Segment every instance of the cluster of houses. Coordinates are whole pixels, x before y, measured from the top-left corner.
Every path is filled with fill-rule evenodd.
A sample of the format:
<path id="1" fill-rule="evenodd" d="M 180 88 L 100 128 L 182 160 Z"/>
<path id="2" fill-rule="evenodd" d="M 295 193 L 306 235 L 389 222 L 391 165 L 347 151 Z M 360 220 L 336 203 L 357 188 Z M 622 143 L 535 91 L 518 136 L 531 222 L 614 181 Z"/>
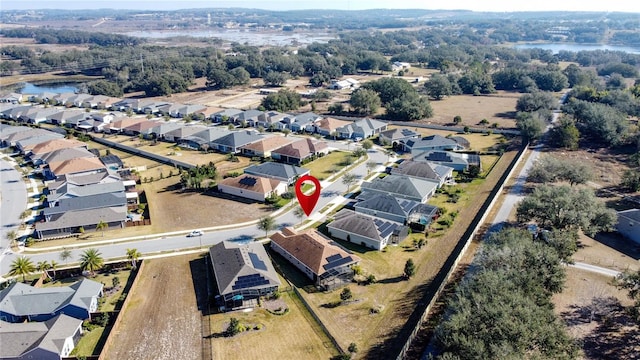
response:
<path id="1" fill-rule="evenodd" d="M 392 244 L 398 244 L 408 236 L 410 226 L 425 228 L 438 216 L 438 208 L 426 203 L 439 188 L 453 180 L 454 171 L 462 171 L 471 165 L 480 164 L 478 159 L 469 159 L 466 163 L 449 161 L 443 157 L 457 156 L 459 151 L 469 147 L 464 138 L 446 138 L 436 135 L 423 138 L 417 133 L 402 128 L 380 132 L 380 138 L 397 143 L 398 147 L 415 155 L 412 159 L 403 161 L 386 169 L 387 175 L 362 184 L 360 193 L 351 206 L 338 212 L 327 226 L 327 232 L 333 238 L 351 242 L 372 249 L 381 250 Z M 263 246 L 255 243 L 243 244 L 224 242 L 209 249 L 218 290 L 217 305 L 222 309 L 232 309 L 256 305 L 259 297 L 271 294 L 279 285 L 278 277 Z M 320 289 L 332 289 L 351 282 L 354 276 L 353 268 L 361 259 L 315 229 L 300 231 L 287 227 L 271 236 L 270 247 L 304 274 Z M 297 177 L 307 174 L 306 170 L 295 166 L 276 163 L 265 163 L 245 169 L 245 180 L 255 175 L 276 177 L 283 183 L 292 184 Z M 441 154 L 432 161 L 433 154 Z"/>
<path id="2" fill-rule="evenodd" d="M 59 360 L 69 356 L 76 345 L 83 332 L 82 323 L 98 310 L 98 300 L 103 294 L 103 284 L 85 278 L 69 286 L 39 288 L 16 282 L 0 291 L 0 329 L 1 359 L 24 359 Z"/>
<path id="3" fill-rule="evenodd" d="M 34 172 L 41 174 L 47 186 L 46 199 L 40 216 L 41 220 L 35 223 L 34 236 L 39 239 L 48 239 L 68 236 L 95 229 L 101 222 L 112 228 L 124 227 L 126 222 L 132 218 L 128 210 L 137 208 L 139 199 L 135 180 L 126 179 L 126 172 L 120 159 L 113 155 L 102 156 L 94 149 L 89 149 L 86 143 L 72 139 L 67 139 L 63 133 L 45 129 L 0 124 L 0 142 L 3 147 L 11 147 L 22 156 L 25 162 L 33 164 Z"/>

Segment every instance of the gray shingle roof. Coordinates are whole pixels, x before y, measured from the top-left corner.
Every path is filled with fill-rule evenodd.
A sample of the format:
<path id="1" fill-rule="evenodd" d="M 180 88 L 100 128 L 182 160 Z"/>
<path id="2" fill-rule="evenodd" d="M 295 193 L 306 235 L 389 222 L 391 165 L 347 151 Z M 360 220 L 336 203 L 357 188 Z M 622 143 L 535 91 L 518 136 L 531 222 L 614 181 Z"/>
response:
<path id="1" fill-rule="evenodd" d="M 266 288 L 281 285 L 278 276 L 262 244 L 256 243 L 241 244 L 227 241 L 223 241 L 210 248 L 209 252 L 218 288 L 221 294 L 229 294 L 237 290 Z M 252 277 L 256 281 L 243 282 L 243 280 Z"/>
<path id="2" fill-rule="evenodd" d="M 419 162 L 408 160 L 409 161 L 404 161 L 395 168 L 392 167 L 391 174 L 400 175 L 410 176 L 420 178 L 428 179 L 439 180 L 440 177 L 433 168 L 431 164 L 426 162 Z"/>
<path id="3" fill-rule="evenodd" d="M 292 165 L 280 163 L 272 162 L 264 162 L 266 163 L 251 166 L 245 169 L 243 173 L 278 179 L 286 180 L 301 176 L 311 172 L 307 169 L 306 169 Z"/>
<path id="4" fill-rule="evenodd" d="M 125 192 L 115 192 L 113 193 L 105 193 L 79 197 L 64 199 L 60 200 L 57 206 L 45 208 L 43 212 L 46 217 L 51 216 L 69 211 L 76 211 L 126 205 L 127 202 Z"/>
<path id="5" fill-rule="evenodd" d="M 59 229 L 76 228 L 82 226 L 90 226 L 98 224 L 101 220 L 107 223 L 116 222 L 122 222 L 126 220 L 127 211 L 127 207 L 123 205 L 124 206 L 116 206 L 112 207 L 74 211 L 68 211 L 61 214 L 57 214 L 53 215 L 51 221 L 36 223 L 36 231 L 45 231 Z"/>
<path id="6" fill-rule="evenodd" d="M 412 150 L 417 149 L 427 150 L 432 149 L 439 149 L 443 147 L 450 149 L 455 149 L 461 147 L 456 141 L 444 137 L 439 135 L 432 135 L 417 139 L 410 139 L 405 141 L 405 146 Z"/>
<path id="7" fill-rule="evenodd" d="M 623 217 L 636 222 L 640 222 L 640 209 L 629 209 L 631 210 L 627 210 L 618 212 L 618 217 Z"/>
<path id="8" fill-rule="evenodd" d="M 103 284 L 85 278 L 70 286 L 58 287 L 37 288 L 18 282 L 11 285 L 5 289 L 0 291 L 0 311 L 17 316 L 24 316 L 44 314 L 50 314 L 55 312 L 70 304 L 89 310 L 90 301 L 91 297 L 97 296 L 102 292 Z"/>
<path id="9" fill-rule="evenodd" d="M 420 201 L 435 190 L 437 188 L 437 184 L 433 182 L 425 180 L 397 175 L 390 175 L 383 178 L 376 178 L 371 182 L 364 182 L 361 186 L 363 192 L 370 191 L 381 192 L 390 194 L 399 197 Z"/>
<path id="10" fill-rule="evenodd" d="M 403 227 L 402 224 L 382 219 L 359 214 L 351 210 L 344 209 L 335 214 L 335 220 L 331 222 L 326 226 L 330 229 L 333 228 L 354 234 L 377 241 L 381 241 L 391 235 L 395 230 Z"/>
<path id="11" fill-rule="evenodd" d="M 243 145 L 249 144 L 260 140 L 264 137 L 261 135 L 252 131 L 235 131 L 218 138 L 217 138 L 212 141 L 213 144 L 225 146 L 233 148 L 237 148 Z"/>
<path id="12" fill-rule="evenodd" d="M 82 324 L 82 320 L 76 319 L 67 315 L 61 314 L 45 322 L 11 323 L 0 321 L 0 344 L 2 344 L 2 358 L 20 358 L 21 355 L 30 356 L 26 353 L 39 349 L 51 352 L 59 356 L 62 352 L 65 340 L 66 339 L 74 336 Z"/>
<path id="13" fill-rule="evenodd" d="M 397 198 L 389 194 L 376 194 L 376 195 L 355 204 L 356 213 L 359 208 L 373 210 L 384 213 L 397 215 L 405 217 L 417 206 L 421 204 L 416 201 L 405 199 Z"/>

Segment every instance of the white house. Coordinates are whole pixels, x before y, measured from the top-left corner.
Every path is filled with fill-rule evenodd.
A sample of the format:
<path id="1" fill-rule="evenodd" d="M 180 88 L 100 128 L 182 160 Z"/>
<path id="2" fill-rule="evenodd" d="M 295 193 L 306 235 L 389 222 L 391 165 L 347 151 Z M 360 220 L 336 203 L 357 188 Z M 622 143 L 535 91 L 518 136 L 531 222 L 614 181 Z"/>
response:
<path id="1" fill-rule="evenodd" d="M 633 241 L 640 244 L 640 209 L 632 209 L 618 212 L 618 216 L 617 231 L 621 234 Z"/>

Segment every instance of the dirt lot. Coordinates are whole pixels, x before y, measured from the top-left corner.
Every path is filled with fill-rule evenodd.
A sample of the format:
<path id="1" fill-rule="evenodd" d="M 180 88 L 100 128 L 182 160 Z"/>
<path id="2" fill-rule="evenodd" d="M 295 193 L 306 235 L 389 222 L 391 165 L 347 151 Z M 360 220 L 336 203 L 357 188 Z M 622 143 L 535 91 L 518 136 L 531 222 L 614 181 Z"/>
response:
<path id="1" fill-rule="evenodd" d="M 422 120 L 419 122 L 445 125 L 453 123 L 453 118 L 458 115 L 462 117 L 462 125 L 475 126 L 479 126 L 481 120 L 486 118 L 490 124 L 497 123 L 499 128 L 515 128 L 515 122 L 514 120 L 516 103 L 521 94 L 500 91 L 496 94 L 484 96 L 461 95 L 454 96 L 438 101 L 431 101 L 430 103 L 433 109 L 434 116 L 429 119 Z"/>
<path id="2" fill-rule="evenodd" d="M 556 312 L 568 326 L 569 334 L 577 339 L 582 349 L 581 359 L 640 359 L 640 327 L 630 321 L 622 307 L 632 304 L 626 292 L 618 289 L 611 284 L 611 277 L 573 268 L 567 268 L 567 278 L 565 291 L 553 297 Z M 600 300 L 599 306 L 594 306 L 593 298 Z M 595 316 L 591 319 L 591 313 L 595 310 Z"/>
<path id="3" fill-rule="evenodd" d="M 149 208 L 154 232 L 160 232 L 184 230 L 245 222 L 257 219 L 269 213 L 270 208 L 264 204 L 252 203 L 244 203 L 239 201 L 229 200 L 195 192 L 179 192 L 174 186 L 178 180 L 178 176 L 149 183 L 143 185 L 149 202 Z"/>
<path id="4" fill-rule="evenodd" d="M 204 261 L 199 261 L 200 255 L 188 255 L 151 260 L 145 260 L 145 266 L 135 287 L 131 292 L 128 305 L 124 310 L 122 322 L 117 332 L 112 334 L 112 346 L 106 350 L 106 359 L 175 359 L 178 354 L 180 359 L 189 360 L 200 360 L 202 355 L 202 314 L 199 310 L 199 305 L 206 297 L 206 274 Z"/>

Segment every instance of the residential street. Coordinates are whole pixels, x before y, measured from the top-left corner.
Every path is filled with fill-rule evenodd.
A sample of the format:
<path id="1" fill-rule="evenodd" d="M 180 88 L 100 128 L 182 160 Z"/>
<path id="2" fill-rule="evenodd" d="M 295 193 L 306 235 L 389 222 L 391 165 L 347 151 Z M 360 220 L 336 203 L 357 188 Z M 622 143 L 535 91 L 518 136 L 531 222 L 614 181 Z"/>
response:
<path id="1" fill-rule="evenodd" d="M 0 253 L 0 264 L 2 264 L 2 274 L 6 273 L 4 264 L 11 261 L 4 260 L 5 252 L 10 248 L 10 243 L 6 236 L 8 232 L 13 231 L 19 232 L 20 214 L 26 209 L 27 203 L 27 190 L 25 182 L 22 179 L 22 174 L 13 168 L 13 164 L 3 159 L 0 159 Z"/>
<path id="2" fill-rule="evenodd" d="M 184 249 L 210 246 L 223 240 L 242 241 L 251 240 L 255 237 L 264 236 L 264 232 L 259 229 L 253 224 L 238 228 L 213 231 L 205 231 L 204 235 L 199 237 L 186 237 L 186 235 L 163 236 L 163 234 L 157 234 L 149 235 L 149 240 L 138 240 L 134 242 L 121 242 L 113 241 L 108 244 L 95 246 L 102 254 L 105 259 L 125 256 L 127 248 L 135 248 L 143 254 L 156 254 L 160 252 L 177 252 Z M 322 219 L 316 214 L 331 202 L 341 201 L 341 195 L 346 191 L 346 187 L 339 178 L 323 189 L 319 200 L 311 216 L 315 220 Z M 43 253 L 31 253 L 27 250 L 20 254 L 8 254 L 0 260 L 0 274 L 6 274 L 9 270 L 12 261 L 19 255 L 29 256 L 34 263 L 46 260 L 54 260 L 64 266 L 59 257 L 62 249 L 58 249 Z M 371 149 L 368 153 L 369 160 L 362 162 L 351 171 L 361 180 L 367 175 L 366 161 L 374 161 L 382 165 L 387 161 L 387 155 L 380 151 Z M 290 226 L 300 222 L 291 210 L 277 216 L 278 227 Z M 356 145 L 330 141 L 329 143 L 331 147 L 354 150 Z M 68 263 L 76 262 L 84 249 L 70 249 L 72 256 Z M 26 191 L 24 187 L 24 182 L 20 180 L 19 185 L 23 186 L 21 195 L 15 195 L 14 201 L 21 199 L 26 203 Z M 18 212 L 13 215 L 17 220 L 25 205 L 21 205 Z M 16 170 L 3 172 L 3 181 L 5 172 L 20 175 Z M 4 216 L 4 197 L 3 199 L 3 220 Z M 3 196 L 5 191 L 3 182 Z"/>

